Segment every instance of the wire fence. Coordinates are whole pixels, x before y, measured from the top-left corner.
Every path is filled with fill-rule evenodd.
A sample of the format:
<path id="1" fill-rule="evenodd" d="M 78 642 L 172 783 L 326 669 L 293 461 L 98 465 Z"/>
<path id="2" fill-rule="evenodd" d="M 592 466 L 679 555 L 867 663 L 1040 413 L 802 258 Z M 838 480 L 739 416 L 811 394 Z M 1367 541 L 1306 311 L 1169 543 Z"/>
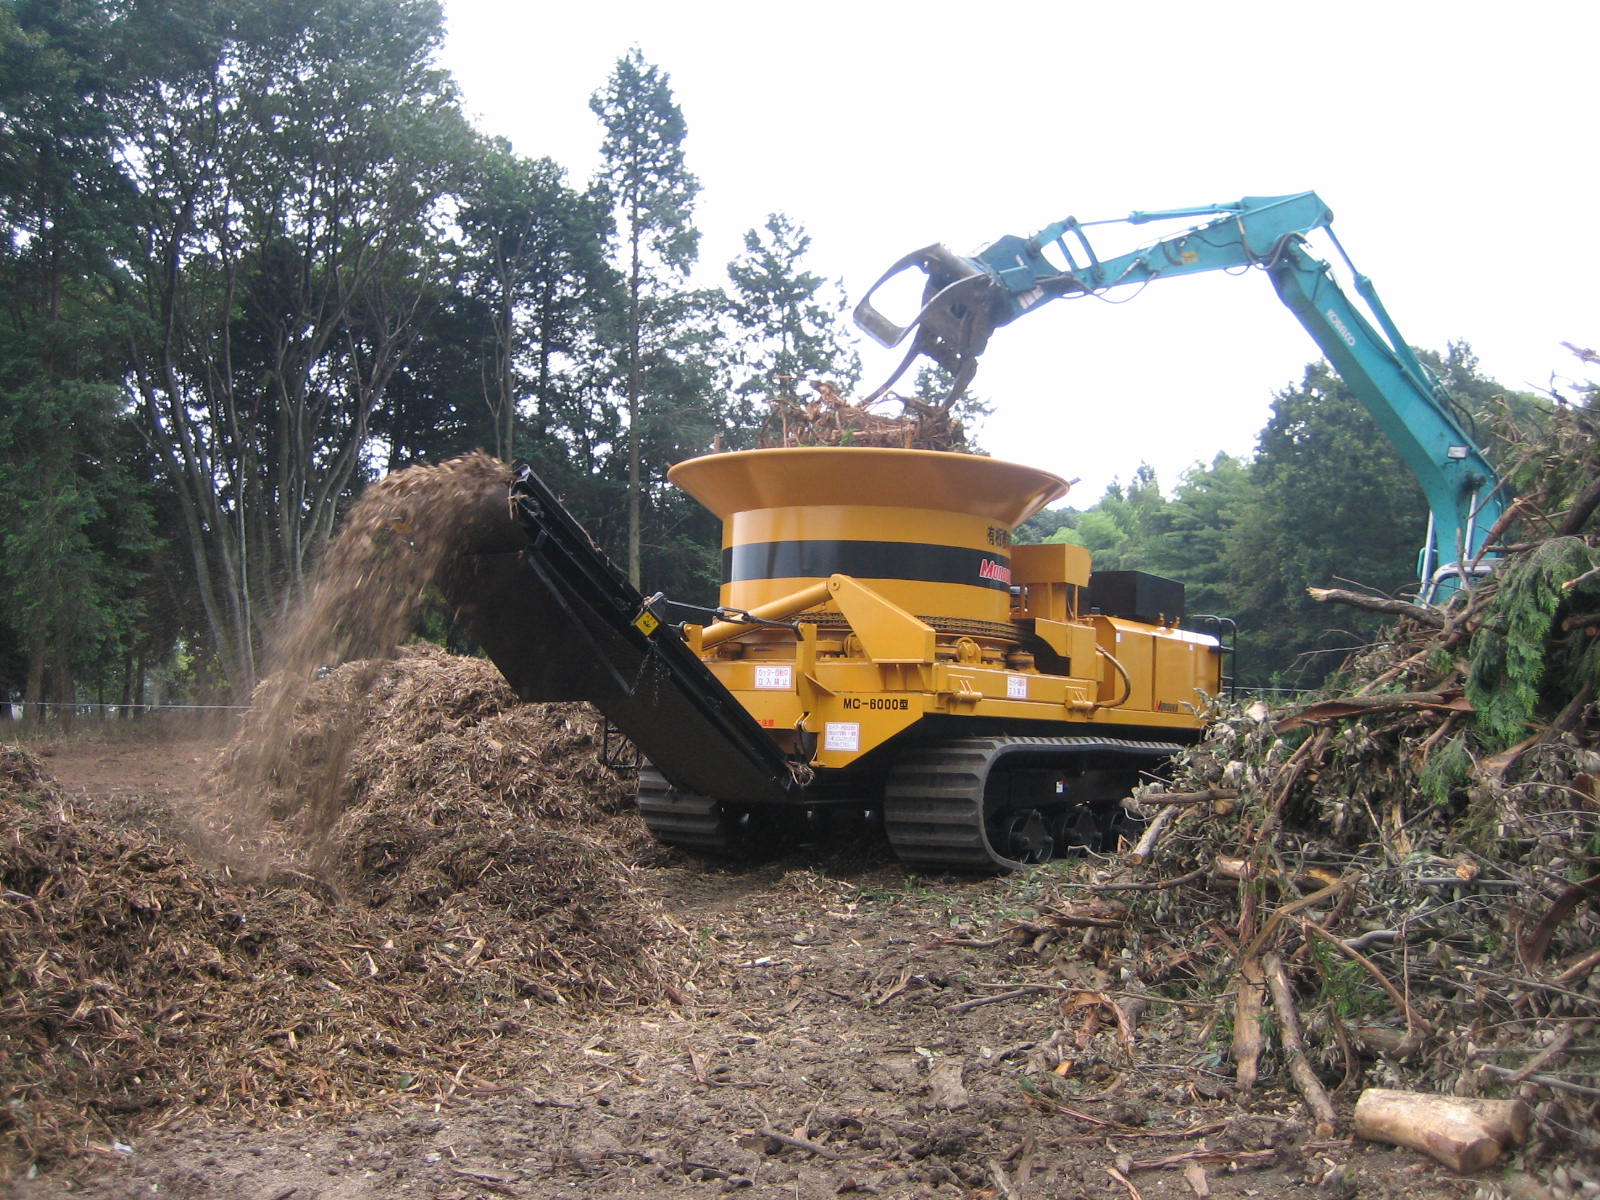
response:
<path id="1" fill-rule="evenodd" d="M 0 703 L 0 718 L 20 722 L 32 717 L 59 719 L 117 720 L 171 713 L 201 714 L 206 713 L 237 713 L 250 711 L 250 705 L 196 704 L 116 704 L 92 702 L 34 702 L 10 701 Z"/>
<path id="2" fill-rule="evenodd" d="M 100 721 L 131 720 L 168 714 L 186 714 L 190 715 L 244 713 L 251 711 L 251 705 L 166 703 L 158 704 L 128 704 L 89 702 L 44 702 L 0 701 L 0 720 L 21 723 L 30 719 L 60 722 L 81 720 Z M 1308 688 L 1270 687 L 1240 684 L 1232 690 L 1234 698 L 1262 697 L 1274 703 L 1291 702 L 1309 693 Z"/>

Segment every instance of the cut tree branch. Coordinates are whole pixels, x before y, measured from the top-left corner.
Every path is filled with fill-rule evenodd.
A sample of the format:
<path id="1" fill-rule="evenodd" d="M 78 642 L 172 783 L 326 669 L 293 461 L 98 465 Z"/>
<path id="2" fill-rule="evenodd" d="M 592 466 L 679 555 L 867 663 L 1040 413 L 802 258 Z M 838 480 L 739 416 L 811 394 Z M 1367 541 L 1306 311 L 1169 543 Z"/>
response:
<path id="1" fill-rule="evenodd" d="M 1316 1136 L 1322 1138 L 1331 1137 L 1337 1128 L 1337 1117 L 1330 1097 L 1315 1073 L 1306 1049 L 1298 1013 L 1293 1002 L 1292 992 L 1280 957 L 1275 953 L 1269 953 L 1261 960 L 1277 1016 L 1278 1031 L 1290 1076 L 1316 1121 Z"/>
<path id="2" fill-rule="evenodd" d="M 1409 602 L 1342 589 L 1307 587 L 1307 594 L 1317 603 L 1337 603 L 1385 614 L 1408 617 L 1433 628 L 1442 629 L 1446 621 L 1444 614 L 1438 610 Z"/>

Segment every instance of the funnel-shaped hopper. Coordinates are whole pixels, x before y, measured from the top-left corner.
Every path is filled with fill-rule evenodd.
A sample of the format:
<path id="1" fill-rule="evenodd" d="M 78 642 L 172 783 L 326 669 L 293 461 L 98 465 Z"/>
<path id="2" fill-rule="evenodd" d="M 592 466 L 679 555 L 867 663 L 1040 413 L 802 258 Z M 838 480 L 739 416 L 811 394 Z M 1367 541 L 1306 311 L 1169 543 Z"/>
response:
<path id="1" fill-rule="evenodd" d="M 964 621 L 1000 626 L 1009 620 L 1011 533 L 1023 520 L 1068 491 L 1068 483 L 1049 472 L 988 458 L 940 452 L 875 448 L 784 448 L 711 455 L 677 464 L 667 477 L 724 521 L 721 604 L 751 609 L 837 573 L 857 578 L 913 614 L 945 624 Z"/>

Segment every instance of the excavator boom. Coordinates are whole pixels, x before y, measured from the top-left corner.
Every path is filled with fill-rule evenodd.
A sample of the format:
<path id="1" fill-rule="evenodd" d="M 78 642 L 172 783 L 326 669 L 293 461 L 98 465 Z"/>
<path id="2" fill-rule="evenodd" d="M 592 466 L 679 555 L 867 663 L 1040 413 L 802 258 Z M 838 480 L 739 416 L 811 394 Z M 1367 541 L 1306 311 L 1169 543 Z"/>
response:
<path id="1" fill-rule="evenodd" d="M 1094 294 L 1169 277 L 1219 270 L 1257 268 L 1269 274 L 1278 293 L 1383 430 L 1422 487 L 1429 507 L 1431 534 L 1419 564 L 1423 596 L 1443 599 L 1477 568 L 1489 534 L 1509 501 L 1503 482 L 1459 419 L 1450 397 L 1404 341 L 1368 278 L 1356 270 L 1332 233 L 1332 212 L 1313 191 L 1186 208 L 1135 212 L 1120 221 L 1084 223 L 1071 218 L 1055 222 L 1027 239 L 1007 234 L 969 259 L 933 245 L 903 257 L 871 287 L 855 311 L 856 324 L 886 347 L 909 343 L 905 357 L 874 398 L 886 392 L 919 357 L 927 357 L 953 374 L 949 404 L 968 386 L 993 330 L 1058 298 Z M 1085 231 L 1090 224 L 1139 224 L 1209 217 L 1205 222 L 1121 255 L 1100 258 Z M 881 287 L 915 267 L 927 276 L 920 311 L 902 325 L 884 315 L 873 303 Z M 1306 237 L 1316 230 L 1327 235 L 1349 268 L 1366 310 L 1351 301 L 1327 264 L 1309 252 Z"/>

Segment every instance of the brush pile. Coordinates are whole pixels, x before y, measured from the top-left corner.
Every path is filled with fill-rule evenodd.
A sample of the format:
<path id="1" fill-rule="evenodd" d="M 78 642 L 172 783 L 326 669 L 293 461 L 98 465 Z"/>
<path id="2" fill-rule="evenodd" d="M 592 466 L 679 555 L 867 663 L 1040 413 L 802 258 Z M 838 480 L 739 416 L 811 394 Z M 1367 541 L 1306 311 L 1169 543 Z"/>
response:
<path id="1" fill-rule="evenodd" d="M 1349 662 L 1327 698 L 1275 717 L 1264 705 L 1231 706 L 1165 783 L 1145 787 L 1133 805 L 1150 822 L 1140 846 L 1100 882 L 1101 895 L 1126 907 L 1115 932 L 1093 929 L 1082 953 L 1116 962 L 1142 986 L 1191 999 L 1222 996 L 1214 1048 L 1219 1066 L 1246 1091 L 1269 1070 L 1293 1079 L 1318 1126 L 1337 1121 L 1325 1081 L 1526 1100 L 1537 1116 L 1530 1158 L 1553 1145 L 1600 1152 L 1600 668 L 1600 413 L 1564 408 L 1520 445 L 1515 522 L 1502 531 L 1499 565 L 1444 611 L 1380 600 L 1398 619 L 1381 641 Z M 1058 905 L 1057 924 L 1070 925 L 1088 910 L 1082 903 Z M 1363 598 L 1331 593 L 1323 599 L 1361 603 Z"/>
<path id="2" fill-rule="evenodd" d="M 858 446 L 972 452 L 963 428 L 949 406 L 891 393 L 881 399 L 898 401 L 903 411 L 898 415 L 872 411 L 871 403 L 852 403 L 827 381 L 815 380 L 810 383 L 816 394 L 811 400 L 788 394 L 771 397 L 770 412 L 759 437 L 761 447 L 828 446 Z"/>

